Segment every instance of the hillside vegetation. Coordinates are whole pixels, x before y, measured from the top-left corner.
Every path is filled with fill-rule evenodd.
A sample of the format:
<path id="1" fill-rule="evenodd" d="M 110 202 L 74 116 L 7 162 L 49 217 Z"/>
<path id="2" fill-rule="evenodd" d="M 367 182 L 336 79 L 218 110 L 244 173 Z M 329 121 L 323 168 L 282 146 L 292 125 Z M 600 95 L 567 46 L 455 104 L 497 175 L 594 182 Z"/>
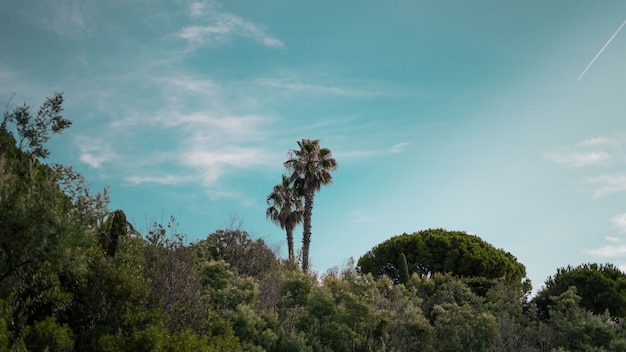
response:
<path id="1" fill-rule="evenodd" d="M 534 298 L 529 297 L 530 283 L 525 277 L 525 268 L 513 255 L 464 232 L 435 229 L 395 236 L 373 248 L 355 263 L 320 274 L 309 271 L 307 258 L 298 260 L 290 246 L 289 259 L 278 258 L 263 240 L 253 238 L 241 227 L 218 230 L 196 243 L 185 243 L 173 217 L 167 224 L 156 223 L 145 233 L 138 232 L 127 220 L 123 210 L 108 210 L 108 192 L 92 193 L 82 176 L 68 166 L 46 164 L 46 141 L 72 124 L 61 116 L 63 97 L 58 93 L 44 104 L 33 117 L 28 105 L 5 112 L 0 129 L 0 351 L 622 351 L 626 351 L 626 275 L 610 264 L 586 264 L 558 269 Z M 278 187 L 268 201 L 268 217 L 289 232 L 289 221 L 310 221 L 314 192 L 332 180 L 329 174 L 337 165 L 332 155 L 313 140 L 301 140 L 285 166 L 293 173 L 283 178 L 286 194 Z M 297 215 L 278 216 L 288 207 Z M 286 206 L 280 194 L 292 197 Z M 310 165 L 321 160 L 315 173 Z"/>

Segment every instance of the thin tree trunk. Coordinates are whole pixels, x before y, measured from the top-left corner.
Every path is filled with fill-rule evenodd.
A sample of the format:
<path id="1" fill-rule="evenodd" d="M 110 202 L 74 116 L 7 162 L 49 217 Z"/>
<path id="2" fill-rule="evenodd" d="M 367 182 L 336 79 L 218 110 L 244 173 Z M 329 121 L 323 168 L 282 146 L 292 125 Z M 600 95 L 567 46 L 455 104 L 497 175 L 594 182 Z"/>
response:
<path id="1" fill-rule="evenodd" d="M 302 270 L 307 273 L 309 266 L 309 251 L 311 239 L 311 221 L 313 204 L 314 192 L 309 192 L 305 194 L 305 204 L 303 224 L 302 255 Z"/>
<path id="2" fill-rule="evenodd" d="M 286 225 L 286 231 L 288 247 L 288 257 L 289 263 L 294 263 L 295 259 L 294 250 L 293 231 L 294 229 L 292 226 L 288 225 L 287 227 Z"/>

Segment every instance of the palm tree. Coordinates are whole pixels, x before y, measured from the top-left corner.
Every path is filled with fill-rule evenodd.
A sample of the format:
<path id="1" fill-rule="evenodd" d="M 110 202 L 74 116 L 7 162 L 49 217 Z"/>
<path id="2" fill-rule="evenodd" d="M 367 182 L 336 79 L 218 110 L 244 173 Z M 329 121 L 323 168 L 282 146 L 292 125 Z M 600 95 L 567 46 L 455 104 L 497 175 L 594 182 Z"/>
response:
<path id="1" fill-rule="evenodd" d="M 294 253 L 293 232 L 297 224 L 301 222 L 303 213 L 301 197 L 291 185 L 291 179 L 283 174 L 281 183 L 274 186 L 273 190 L 267 198 L 268 207 L 266 213 L 267 217 L 286 231 L 288 247 L 288 258 L 290 263 L 294 263 L 295 259 Z"/>
<path id="2" fill-rule="evenodd" d="M 102 224 L 100 227 L 100 231 L 101 231 L 99 240 L 100 244 L 106 252 L 108 256 L 112 257 L 114 256 L 118 246 L 120 236 L 135 235 L 133 236 L 141 237 L 140 233 L 136 231 L 132 224 L 127 219 L 125 213 L 121 210 L 116 210 L 108 215 L 107 219 Z"/>
<path id="3" fill-rule="evenodd" d="M 303 226 L 302 267 L 303 271 L 307 271 L 309 264 L 309 250 L 311 238 L 311 221 L 314 197 L 315 192 L 320 190 L 321 186 L 332 183 L 332 175 L 329 173 L 337 168 L 337 164 L 329 149 L 320 147 L 319 140 L 303 139 L 297 142 L 301 150 L 289 150 L 289 158 L 284 164 L 287 169 L 292 172 L 291 180 L 294 184 L 294 188 L 305 198 L 305 204 L 303 218 Z"/>

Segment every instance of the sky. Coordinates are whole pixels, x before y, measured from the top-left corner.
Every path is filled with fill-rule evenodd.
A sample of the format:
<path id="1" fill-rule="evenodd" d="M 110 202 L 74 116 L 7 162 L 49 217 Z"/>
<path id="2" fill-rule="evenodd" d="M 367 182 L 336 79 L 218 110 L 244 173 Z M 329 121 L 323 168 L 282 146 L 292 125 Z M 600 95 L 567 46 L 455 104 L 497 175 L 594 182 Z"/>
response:
<path id="1" fill-rule="evenodd" d="M 281 179 L 288 153 L 303 138 L 319 139 L 322 147 L 330 148 L 338 164 L 333 183 L 317 192 L 313 211 L 311 252 L 312 268 L 319 273 L 345 266 L 391 236 L 432 228 L 465 231 L 515 255 L 524 265 L 536 291 L 560 267 L 591 262 L 612 263 L 626 270 L 626 62 L 626 29 L 602 49 L 626 18 L 626 1 L 554 0 L 501 1 L 497 0 L 325 1 L 310 2 L 286 0 L 247 1 L 73 0 L 0 0 L 0 101 L 5 108 L 26 103 L 36 107 L 55 92 L 64 92 L 64 116 L 73 121 L 72 127 L 50 140 L 50 161 L 71 165 L 85 176 L 95 192 L 109 186 L 112 209 L 123 209 L 138 230 L 145 232 L 154 221 L 165 222 L 173 215 L 190 243 L 236 223 L 256 238 L 262 238 L 286 257 L 285 232 L 265 218 L 266 197 Z M 301 226 L 294 236 L 299 249 Z"/>

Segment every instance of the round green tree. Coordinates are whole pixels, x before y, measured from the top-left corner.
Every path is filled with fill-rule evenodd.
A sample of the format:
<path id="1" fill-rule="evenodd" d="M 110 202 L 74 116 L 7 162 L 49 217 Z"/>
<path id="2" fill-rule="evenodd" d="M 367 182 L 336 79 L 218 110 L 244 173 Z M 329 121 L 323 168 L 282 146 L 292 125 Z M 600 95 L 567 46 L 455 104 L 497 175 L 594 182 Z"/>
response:
<path id="1" fill-rule="evenodd" d="M 431 229 L 414 233 L 395 236 L 379 244 L 369 251 L 358 260 L 357 267 L 363 273 L 371 273 L 376 277 L 386 275 L 396 283 L 400 283 L 404 274 L 404 263 L 399 263 L 399 258 L 405 258 L 409 274 L 417 273 L 420 277 L 429 277 L 437 273 L 449 273 L 460 277 L 473 278 L 502 279 L 510 283 L 520 283 L 526 274 L 525 266 L 517 261 L 513 255 L 501 249 L 497 249 L 477 236 L 457 231 L 449 231 L 442 229 Z"/>

